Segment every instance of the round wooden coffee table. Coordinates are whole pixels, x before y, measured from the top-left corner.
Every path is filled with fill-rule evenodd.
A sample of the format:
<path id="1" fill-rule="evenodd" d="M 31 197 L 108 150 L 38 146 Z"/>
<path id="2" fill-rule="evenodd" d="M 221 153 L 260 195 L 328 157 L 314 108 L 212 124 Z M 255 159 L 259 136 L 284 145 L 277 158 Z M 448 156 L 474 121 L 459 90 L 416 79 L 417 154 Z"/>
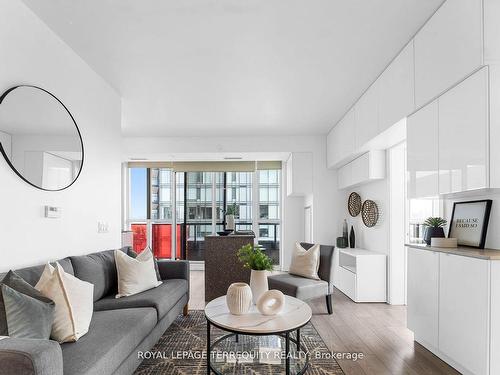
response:
<path id="1" fill-rule="evenodd" d="M 297 375 L 304 374 L 309 362 L 309 355 L 301 350 L 300 335 L 300 329 L 309 322 L 312 316 L 311 308 L 305 302 L 290 296 L 285 296 L 285 307 L 280 314 L 273 316 L 263 316 L 257 309 L 255 305 L 251 306 L 250 310 L 247 314 L 238 316 L 230 314 L 226 302 L 226 297 L 222 296 L 211 301 L 205 306 L 205 315 L 207 323 L 207 374 L 213 372 L 217 374 L 234 373 L 234 369 L 227 365 L 232 359 L 227 353 L 252 353 L 256 354 L 251 361 L 247 358 L 246 365 L 263 364 L 263 358 L 256 353 L 262 353 L 262 346 L 265 345 L 267 351 L 270 341 L 276 344 L 280 352 L 275 359 L 274 366 L 284 366 L 285 373 Z M 214 326 L 229 333 L 211 343 L 211 326 Z M 213 354 L 223 350 L 222 361 L 212 360 Z M 269 335 L 270 339 L 263 344 L 258 338 Z M 280 346 L 284 343 L 284 353 Z M 295 331 L 295 337 L 290 336 Z"/>

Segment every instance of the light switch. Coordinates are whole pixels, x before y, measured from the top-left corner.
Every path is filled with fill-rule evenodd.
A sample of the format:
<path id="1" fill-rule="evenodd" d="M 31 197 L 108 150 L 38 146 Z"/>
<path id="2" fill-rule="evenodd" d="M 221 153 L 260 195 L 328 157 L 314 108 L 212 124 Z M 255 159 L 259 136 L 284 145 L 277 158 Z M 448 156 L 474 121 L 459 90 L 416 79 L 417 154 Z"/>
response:
<path id="1" fill-rule="evenodd" d="M 107 222 L 103 222 L 99 221 L 98 224 L 98 233 L 108 233 L 109 231 L 109 224 Z"/>

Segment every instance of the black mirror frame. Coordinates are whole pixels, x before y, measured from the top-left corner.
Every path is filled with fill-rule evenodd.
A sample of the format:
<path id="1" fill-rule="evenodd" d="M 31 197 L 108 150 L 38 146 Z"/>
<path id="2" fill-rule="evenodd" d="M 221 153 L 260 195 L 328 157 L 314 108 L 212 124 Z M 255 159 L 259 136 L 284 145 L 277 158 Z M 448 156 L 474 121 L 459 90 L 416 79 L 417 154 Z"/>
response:
<path id="1" fill-rule="evenodd" d="M 37 89 L 42 91 L 48 94 L 56 100 L 63 107 L 70 117 L 76 129 L 80 141 L 82 156 L 82 162 L 79 170 L 76 176 L 70 184 L 62 188 L 58 189 L 46 189 L 42 187 L 36 185 L 28 180 L 17 170 L 8 157 L 0 141 L 0 151 L 4 158 L 7 163 L 16 174 L 24 181 L 30 185 L 40 190 L 52 192 L 61 191 L 67 189 L 75 183 L 79 177 L 83 168 L 84 162 L 84 148 L 83 139 L 79 128 L 73 116 L 66 106 L 53 94 L 47 90 L 37 86 L 33 85 L 18 85 L 10 88 L 5 91 L 0 97 L 0 105 L 1 105 L 6 96 L 12 91 L 18 88 L 23 87 L 27 87 Z"/>

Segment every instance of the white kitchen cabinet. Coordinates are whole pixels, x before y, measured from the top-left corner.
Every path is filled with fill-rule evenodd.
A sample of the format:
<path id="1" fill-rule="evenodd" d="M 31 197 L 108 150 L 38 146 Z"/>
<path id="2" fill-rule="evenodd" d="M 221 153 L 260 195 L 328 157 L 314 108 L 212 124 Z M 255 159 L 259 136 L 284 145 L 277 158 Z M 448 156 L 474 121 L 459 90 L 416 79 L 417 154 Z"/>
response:
<path id="1" fill-rule="evenodd" d="M 408 198 L 435 197 L 439 195 L 439 184 L 438 175 L 439 171 L 438 158 L 438 103 L 437 100 L 427 105 L 407 118 L 407 192 Z"/>
<path id="2" fill-rule="evenodd" d="M 484 64 L 496 64 L 500 63 L 500 22 L 497 21 L 500 19 L 500 2 L 497 0 L 483 0 L 484 28 Z"/>
<path id="3" fill-rule="evenodd" d="M 352 186 L 352 166 L 350 162 L 337 170 L 338 188 L 341 189 L 345 189 L 351 186 Z"/>
<path id="4" fill-rule="evenodd" d="M 372 84 L 355 105 L 356 124 L 355 125 L 355 134 L 356 148 L 359 148 L 376 136 L 379 132 L 379 82 L 378 80 Z"/>
<path id="5" fill-rule="evenodd" d="M 415 339 L 426 346 L 438 347 L 439 285 L 439 253 L 430 251 L 423 251 L 418 249 L 408 248 L 407 296 L 407 327 L 415 333 Z"/>
<path id="6" fill-rule="evenodd" d="M 411 41 L 392 62 L 382 74 L 379 80 L 379 123 L 378 132 L 379 134 L 405 117 L 415 109 L 414 94 L 414 64 L 413 41 Z"/>
<path id="7" fill-rule="evenodd" d="M 439 118 L 438 122 L 439 134 L 439 193 L 444 194 L 479 189 L 488 187 L 488 88 L 488 69 L 486 66 L 447 92 L 438 99 L 439 107 Z"/>
<path id="8" fill-rule="evenodd" d="M 486 260 L 441 253 L 439 271 L 439 350 L 461 366 L 474 374 L 480 375 L 489 373 L 489 298 L 490 294 L 489 285 L 489 264 Z"/>
<path id="9" fill-rule="evenodd" d="M 338 128 L 338 124 L 331 129 L 327 135 L 327 167 L 330 168 L 335 165 L 336 161 L 340 159 L 340 150 L 337 146 L 338 140 L 338 132 L 339 134 Z"/>
<path id="10" fill-rule="evenodd" d="M 304 196 L 312 193 L 312 182 L 313 176 L 312 172 L 313 162 L 313 157 L 312 153 L 306 152 L 292 152 L 287 161 L 287 196 Z"/>
<path id="11" fill-rule="evenodd" d="M 480 67 L 483 61 L 482 14 L 482 0 L 453 0 L 445 2 L 417 34 L 414 39 L 415 53 L 415 98 L 417 108 L 431 100 Z"/>
<path id="12" fill-rule="evenodd" d="M 364 154 L 338 169 L 338 185 L 339 189 L 344 189 L 350 187 L 359 185 L 376 180 L 385 178 L 385 150 L 376 150 Z"/>
<path id="13" fill-rule="evenodd" d="M 355 125 L 356 121 L 354 108 L 352 108 L 339 122 L 330 132 L 327 137 L 327 166 L 332 167 L 352 155 L 355 150 Z"/>
<path id="14" fill-rule="evenodd" d="M 407 244 L 408 252 L 407 272 L 408 288 L 407 327 L 414 332 L 415 340 L 462 373 L 467 374 L 481 375 L 485 374 L 496 375 L 500 373 L 500 357 L 498 353 L 500 346 L 500 260 L 497 250 L 480 251 L 468 248 L 446 249 L 421 245 Z"/>

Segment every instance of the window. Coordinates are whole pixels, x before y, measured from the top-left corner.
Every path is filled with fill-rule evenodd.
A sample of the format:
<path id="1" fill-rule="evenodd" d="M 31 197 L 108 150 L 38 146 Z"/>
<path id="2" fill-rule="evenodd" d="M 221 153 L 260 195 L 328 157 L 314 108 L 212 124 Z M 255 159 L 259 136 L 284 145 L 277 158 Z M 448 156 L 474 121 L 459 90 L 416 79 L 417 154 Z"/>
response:
<path id="1" fill-rule="evenodd" d="M 147 216 L 147 168 L 131 168 L 130 171 L 130 218 L 137 220 L 146 220 Z"/>
<path id="2" fill-rule="evenodd" d="M 173 172 L 167 169 L 149 168 L 130 168 L 129 171 L 129 216 L 128 223 L 133 233 L 133 249 L 137 252 L 142 252 L 149 244 L 157 258 L 172 258 L 172 188 L 171 184 Z M 152 235 L 148 239 L 148 233 Z M 178 252 L 175 256 L 179 256 Z"/>
<path id="3" fill-rule="evenodd" d="M 260 214 L 260 218 L 263 219 L 268 219 L 269 217 L 269 206 L 267 205 L 262 205 L 262 203 L 259 207 Z"/>
<path id="4" fill-rule="evenodd" d="M 280 182 L 281 170 L 259 170 L 258 175 L 259 207 L 259 214 L 258 243 L 263 246 L 268 254 L 273 260 L 275 264 L 279 264 L 280 236 Z"/>
<path id="5" fill-rule="evenodd" d="M 407 214 L 409 227 L 408 240 L 411 243 L 424 243 L 425 226 L 423 224 L 426 219 L 431 216 L 440 216 L 440 203 L 439 199 L 410 199 L 408 205 L 408 210 Z"/>
<path id="6" fill-rule="evenodd" d="M 134 249 L 140 252 L 149 244 L 157 257 L 171 258 L 173 255 L 195 261 L 204 261 L 204 237 L 224 229 L 225 213 L 228 206 L 234 204 L 238 207 L 235 219 L 237 231 L 253 230 L 256 235 L 256 240 L 274 260 L 275 264 L 279 264 L 281 195 L 280 184 L 281 170 L 259 170 L 255 172 L 178 172 L 163 168 L 133 168 L 129 168 L 129 214 L 128 223 L 134 234 Z"/>

